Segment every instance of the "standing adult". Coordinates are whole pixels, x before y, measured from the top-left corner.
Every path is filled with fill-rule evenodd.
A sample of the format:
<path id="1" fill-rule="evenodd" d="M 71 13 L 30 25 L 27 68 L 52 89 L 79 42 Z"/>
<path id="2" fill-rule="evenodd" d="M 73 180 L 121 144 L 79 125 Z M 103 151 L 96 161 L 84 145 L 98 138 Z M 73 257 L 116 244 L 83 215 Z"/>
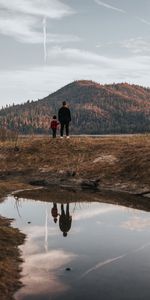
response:
<path id="1" fill-rule="evenodd" d="M 65 214 L 64 206 L 65 205 L 61 204 L 61 213 L 59 217 L 59 227 L 62 232 L 63 232 L 63 236 L 66 237 L 68 232 L 71 228 L 72 221 L 72 217 L 69 212 L 69 203 L 67 203 L 66 206 L 66 212 Z"/>
<path id="2" fill-rule="evenodd" d="M 71 120 L 71 115 L 70 110 L 67 106 L 66 101 L 63 101 L 62 106 L 59 110 L 58 113 L 58 119 L 61 125 L 60 132 L 60 137 L 63 138 L 64 131 L 64 127 L 66 131 L 66 137 L 69 138 L 69 124 Z"/>

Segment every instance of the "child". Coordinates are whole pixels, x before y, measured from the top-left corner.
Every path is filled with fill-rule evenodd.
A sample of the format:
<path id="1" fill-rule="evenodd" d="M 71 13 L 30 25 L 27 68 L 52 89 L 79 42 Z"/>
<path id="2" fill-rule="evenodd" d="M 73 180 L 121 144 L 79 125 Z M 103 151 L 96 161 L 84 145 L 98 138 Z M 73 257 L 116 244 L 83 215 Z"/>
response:
<path id="1" fill-rule="evenodd" d="M 57 126 L 58 128 L 59 122 L 57 120 L 56 115 L 53 116 L 53 121 L 52 119 L 50 127 L 52 130 L 53 138 L 56 138 Z"/>
<path id="2" fill-rule="evenodd" d="M 59 214 L 58 215 L 57 203 L 53 203 L 53 206 L 51 210 L 51 214 L 53 218 L 55 224 L 57 222 L 57 218 Z"/>

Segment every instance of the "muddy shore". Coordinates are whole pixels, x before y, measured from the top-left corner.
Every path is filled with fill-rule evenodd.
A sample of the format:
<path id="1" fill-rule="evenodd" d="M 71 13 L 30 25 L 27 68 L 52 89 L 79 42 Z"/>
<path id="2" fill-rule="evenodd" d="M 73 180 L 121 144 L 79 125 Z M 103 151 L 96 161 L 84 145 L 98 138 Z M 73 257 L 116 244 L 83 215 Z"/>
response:
<path id="1" fill-rule="evenodd" d="M 118 136 L 113 137 L 95 138 L 90 137 L 85 138 L 81 137 L 60 140 L 58 137 L 55 141 L 48 137 L 39 138 L 37 137 L 19 138 L 16 150 L 13 142 L 4 142 L 0 144 L 0 156 L 1 160 L 0 171 L 0 202 L 9 193 L 16 190 L 32 188 L 38 186 L 43 186 L 50 190 L 56 186 L 60 188 L 81 190 L 88 195 L 92 191 L 104 199 L 105 197 L 105 202 L 128 206 L 149 211 L 150 209 L 149 197 L 141 197 L 149 195 L 150 191 L 150 160 L 149 156 L 150 142 L 150 135 L 140 135 L 138 136 L 128 136 L 124 137 Z M 19 279 L 20 263 L 21 261 L 18 247 L 24 240 L 24 235 L 10 226 L 11 221 L 0 217 L 0 247 L 1 252 L 0 263 L 0 288 L 1 300 L 8 300 L 13 299 L 12 295 L 20 285 Z M 26 198 L 31 197 L 30 190 L 24 194 Z M 40 197 L 39 191 L 34 193 L 36 200 Z"/>
<path id="2" fill-rule="evenodd" d="M 13 220 L 4 218 L 0 215 L 0 300 L 13 300 L 13 295 L 17 289 L 21 287 L 20 275 L 22 258 L 21 260 L 21 254 L 18 247 L 20 245 L 24 242 L 26 236 L 16 228 L 12 228 L 11 224 Z M 4 183 L 0 182 L 0 202 L 3 201 L 4 197 L 9 193 L 19 188 L 25 188 L 25 184 L 22 184 L 9 181 Z"/>

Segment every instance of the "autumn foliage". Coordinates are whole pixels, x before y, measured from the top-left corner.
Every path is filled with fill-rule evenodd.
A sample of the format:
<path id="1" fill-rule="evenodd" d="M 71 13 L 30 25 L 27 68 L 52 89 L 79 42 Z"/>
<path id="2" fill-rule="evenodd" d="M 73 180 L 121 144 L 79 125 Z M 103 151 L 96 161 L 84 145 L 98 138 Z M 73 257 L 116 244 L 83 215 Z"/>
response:
<path id="1" fill-rule="evenodd" d="M 59 108 L 65 99 L 68 103 L 72 113 L 71 132 L 73 134 L 109 134 L 114 133 L 118 134 L 123 133 L 141 133 L 150 132 L 150 89 L 135 85 L 131 85 L 126 83 L 103 85 L 90 81 L 81 80 L 71 83 L 43 99 L 36 101 L 28 101 L 24 104 L 20 105 L 14 105 L 10 107 L 3 108 L 0 112 L 0 127 L 12 130 L 19 130 L 20 133 L 24 134 L 35 133 L 40 134 L 49 132 L 50 122 L 53 115 L 57 113 Z"/>

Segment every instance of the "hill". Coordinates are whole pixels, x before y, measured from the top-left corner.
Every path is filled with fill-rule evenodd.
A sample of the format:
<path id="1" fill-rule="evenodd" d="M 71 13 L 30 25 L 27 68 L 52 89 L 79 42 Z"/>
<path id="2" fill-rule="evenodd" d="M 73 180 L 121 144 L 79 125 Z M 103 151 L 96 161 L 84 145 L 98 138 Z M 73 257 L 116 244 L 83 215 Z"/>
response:
<path id="1" fill-rule="evenodd" d="M 0 126 L 10 129 L 17 129 L 21 133 L 25 134 L 32 133 L 37 133 L 39 134 L 48 132 L 49 128 L 50 120 L 53 114 L 57 114 L 58 109 L 61 105 L 63 100 L 67 100 L 72 113 L 71 132 L 73 134 L 87 134 L 136 133 L 150 132 L 150 89 L 135 85 L 131 85 L 126 83 L 103 85 L 90 81 L 82 80 L 73 82 L 60 89 L 54 93 L 38 101 L 28 101 L 24 104 L 11 106 L 0 110 Z"/>

